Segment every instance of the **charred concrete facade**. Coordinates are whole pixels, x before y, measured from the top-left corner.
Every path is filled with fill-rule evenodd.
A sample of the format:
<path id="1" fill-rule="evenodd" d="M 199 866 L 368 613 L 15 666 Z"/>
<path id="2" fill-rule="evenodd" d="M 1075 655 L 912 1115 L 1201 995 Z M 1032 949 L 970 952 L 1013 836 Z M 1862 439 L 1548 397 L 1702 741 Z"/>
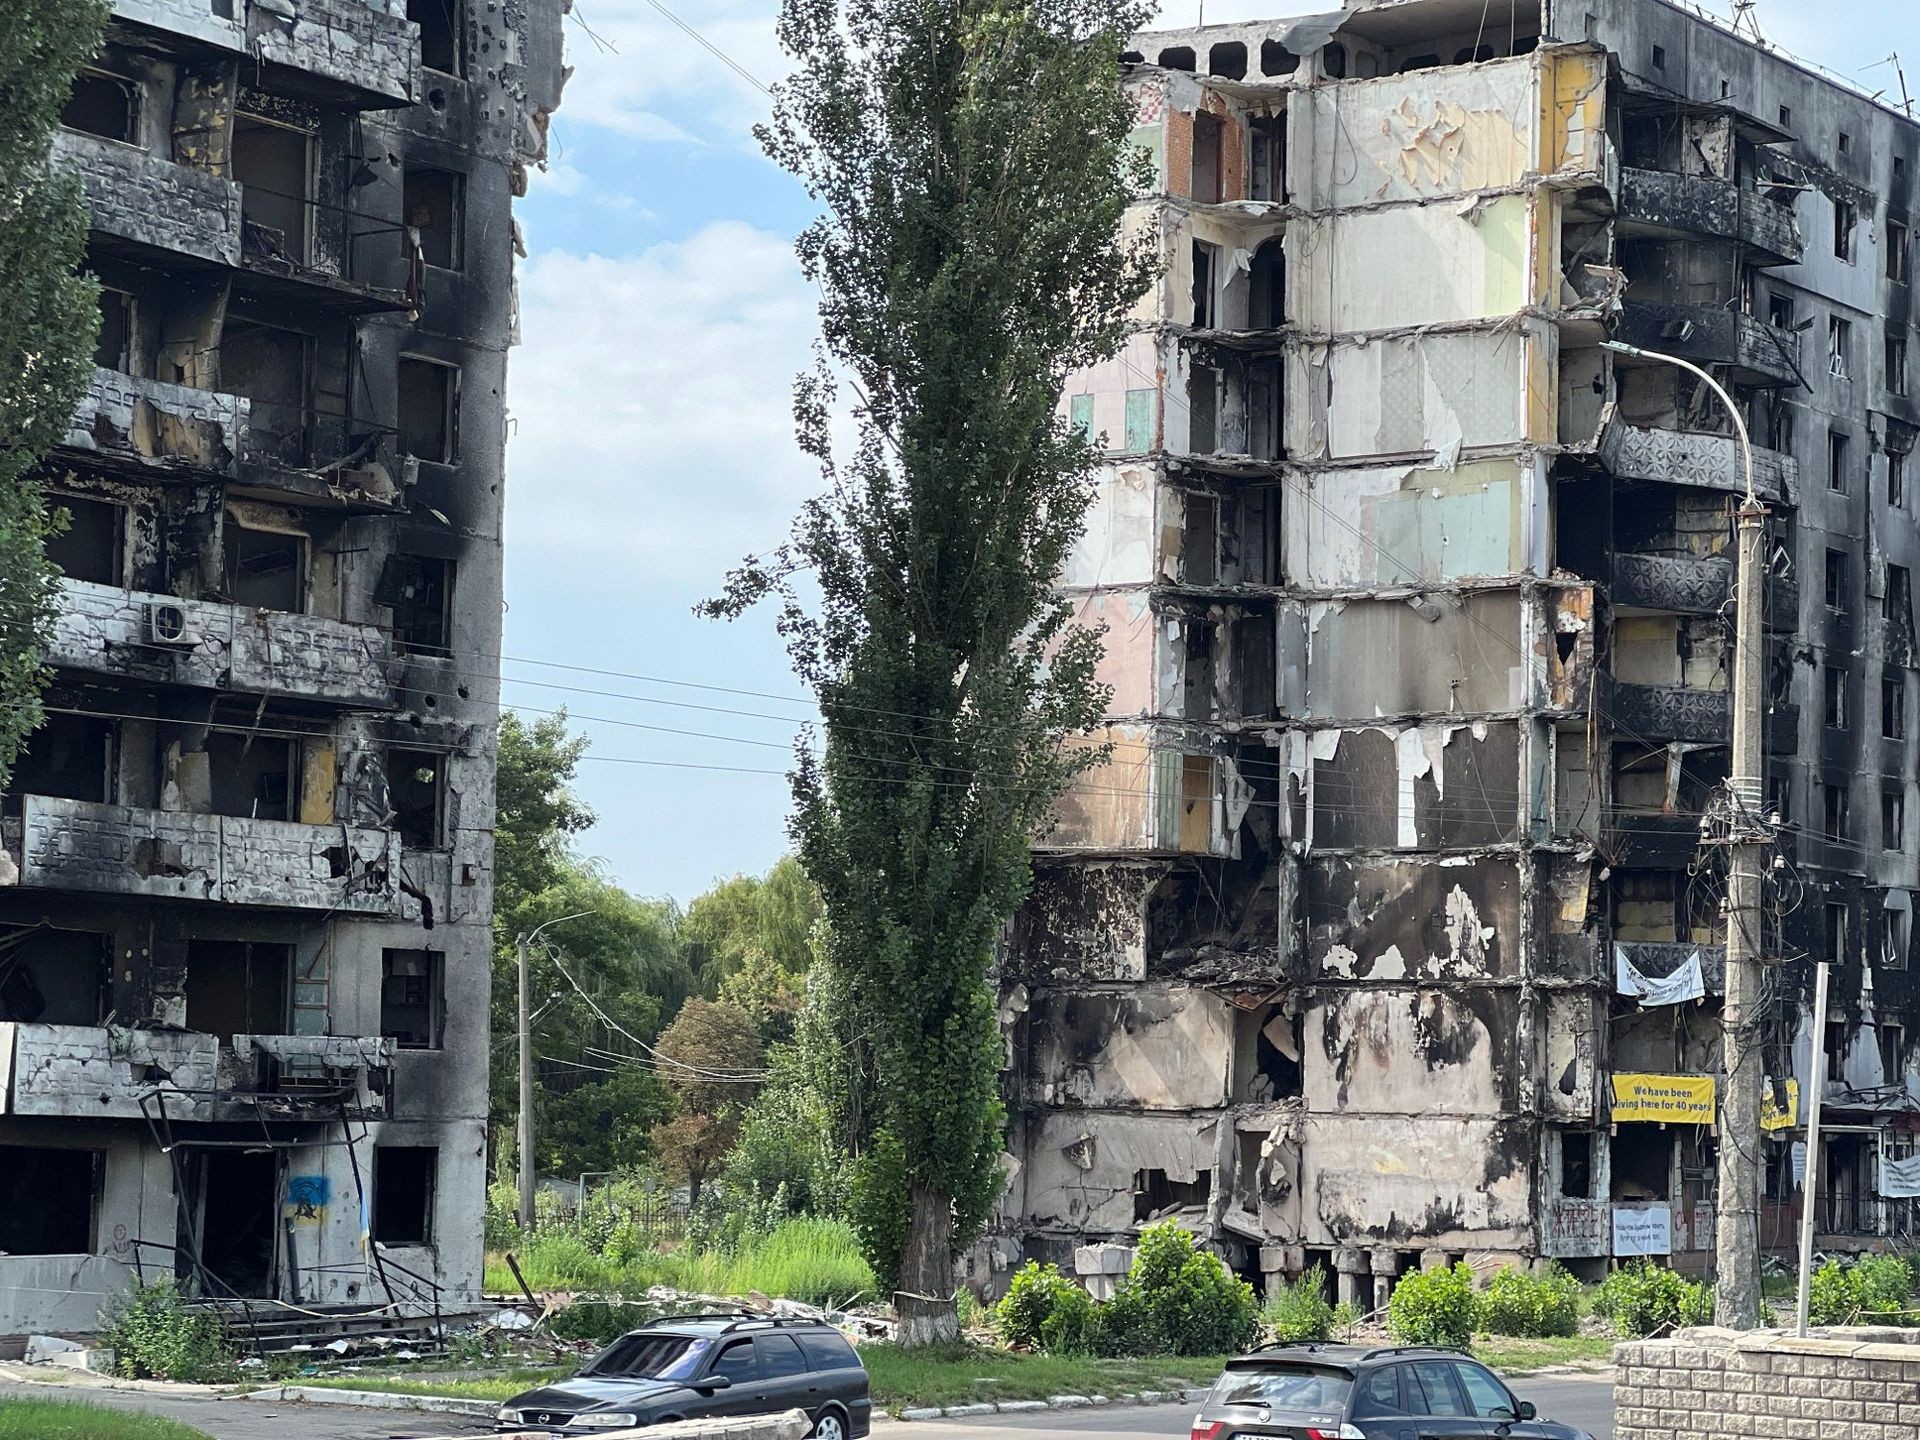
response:
<path id="1" fill-rule="evenodd" d="M 104 287 L 95 379 L 44 479 L 70 523 L 51 548 L 64 576 L 47 713 L 0 804 L 0 1210 L 0 1336 L 90 1329 L 105 1296 L 160 1274 L 229 1309 L 385 1307 L 417 1315 L 477 1298 L 481 1279 L 507 348 L 515 340 L 513 199 L 538 161 L 562 82 L 560 0 L 117 0 L 104 49 L 78 78 L 55 152 L 82 174 L 92 215 L 87 265 Z"/>
<path id="2" fill-rule="evenodd" d="M 1818 1042 L 1835 1056 L 1823 1245 L 1874 1245 L 1912 1225 L 1912 1201 L 1877 1198 L 1879 1163 L 1913 1153 L 1920 1009 L 1908 980 L 1915 865 L 1912 580 L 1915 555 L 1909 213 L 1920 131 L 1909 118 L 1667 0 L 1526 0 L 1512 9 L 1457 0 L 1350 0 L 1338 14 L 1138 36 L 1121 69 L 1159 179 L 1128 219 L 1160 248 L 1165 271 L 1120 359 L 1069 382 L 1065 412 L 1109 453 L 1086 539 L 1062 581 L 1085 622 L 1105 626 L 1113 759 L 1060 805 L 1002 967 L 1016 1173 L 1003 1212 L 999 1256 L 1043 1255 L 1102 1286 L 1142 1222 L 1175 1215 L 1253 1278 L 1324 1263 L 1351 1299 L 1380 1301 L 1400 1272 L 1454 1258 L 1599 1267 L 1664 1226 L 1674 1263 L 1704 1265 L 1712 1237 L 1714 1136 L 1707 1125 L 1635 1120 L 1612 1096 L 1618 1076 L 1712 1077 L 1720 1066 L 1726 775 L 1729 767 L 1733 513 L 1744 483 L 1732 422 L 1686 374 L 1602 348 L 1617 339 L 1708 365 L 1735 393 L 1757 441 L 1757 487 L 1771 507 L 1769 769 L 1781 858 L 1768 894 L 1778 1022 L 1766 1061 L 1783 1100 Z M 1768 1245 L 1793 1243 L 1792 1123 L 1769 1133 Z M 1810 956 L 1845 975 L 1831 1016 L 1810 1015 Z"/>

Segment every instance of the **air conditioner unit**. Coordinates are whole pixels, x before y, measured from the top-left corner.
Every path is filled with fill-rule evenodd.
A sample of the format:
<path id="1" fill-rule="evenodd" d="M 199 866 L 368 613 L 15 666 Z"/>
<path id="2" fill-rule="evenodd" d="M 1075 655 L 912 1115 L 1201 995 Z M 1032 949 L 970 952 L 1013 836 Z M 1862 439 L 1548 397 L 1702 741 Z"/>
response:
<path id="1" fill-rule="evenodd" d="M 192 647 L 198 643 L 198 637 L 188 631 L 186 610 L 182 605 L 166 602 L 153 602 L 148 604 L 146 614 L 147 639 L 154 644 L 172 647 Z"/>

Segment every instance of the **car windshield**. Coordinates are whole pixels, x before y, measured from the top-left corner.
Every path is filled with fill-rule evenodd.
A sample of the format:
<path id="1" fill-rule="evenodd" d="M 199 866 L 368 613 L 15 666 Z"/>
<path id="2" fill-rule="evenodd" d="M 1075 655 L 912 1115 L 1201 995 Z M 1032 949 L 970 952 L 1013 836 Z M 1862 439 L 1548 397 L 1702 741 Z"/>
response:
<path id="1" fill-rule="evenodd" d="M 684 1380 L 692 1377 L 712 1342 L 707 1338 L 670 1334 L 655 1333 L 629 1335 L 617 1340 L 579 1372 L 583 1375 L 609 1377 L 639 1377 L 670 1380 Z"/>
<path id="2" fill-rule="evenodd" d="M 1218 1382 L 1211 1402 L 1220 1405 L 1264 1406 L 1280 1411 L 1325 1414 L 1342 1413 L 1353 1387 L 1352 1377 L 1342 1371 L 1304 1366 L 1266 1367 L 1228 1370 Z"/>

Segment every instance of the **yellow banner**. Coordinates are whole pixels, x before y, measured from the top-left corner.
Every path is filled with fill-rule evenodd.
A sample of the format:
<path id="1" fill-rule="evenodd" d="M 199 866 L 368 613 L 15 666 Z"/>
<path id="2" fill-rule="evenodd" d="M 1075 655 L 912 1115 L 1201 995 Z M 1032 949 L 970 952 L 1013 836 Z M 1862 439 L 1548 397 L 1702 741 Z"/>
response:
<path id="1" fill-rule="evenodd" d="M 1636 1122 L 1655 1122 L 1710 1125 L 1715 1122 L 1716 1081 L 1712 1076 L 1617 1073 L 1612 1076 L 1612 1118 L 1613 1123 Z"/>
<path id="2" fill-rule="evenodd" d="M 1792 1129 L 1798 1122 L 1799 1086 L 1797 1080 L 1789 1079 L 1785 1081 L 1786 1105 L 1782 1110 L 1775 1102 L 1775 1092 L 1770 1082 L 1764 1090 L 1760 1125 L 1763 1131 L 1774 1131 Z"/>

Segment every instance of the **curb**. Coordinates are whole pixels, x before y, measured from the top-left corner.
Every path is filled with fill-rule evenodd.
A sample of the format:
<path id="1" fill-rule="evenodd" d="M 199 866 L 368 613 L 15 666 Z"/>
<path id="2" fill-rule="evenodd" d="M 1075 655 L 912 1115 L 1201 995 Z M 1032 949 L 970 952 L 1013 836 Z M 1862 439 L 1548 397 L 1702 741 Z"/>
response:
<path id="1" fill-rule="evenodd" d="M 460 1398 L 294 1385 L 284 1385 L 255 1390 L 227 1398 L 281 1403 L 294 1402 L 321 1405 L 337 1405 L 455 1415 L 493 1420 L 500 1408 L 499 1402 Z"/>
<path id="2" fill-rule="evenodd" d="M 1198 1403 L 1210 1392 L 1207 1387 L 1181 1390 L 1129 1392 L 1112 1396 L 1061 1394 L 1042 1400 L 1021 1400 L 994 1402 L 980 1402 L 942 1407 L 914 1407 L 901 1410 L 891 1418 L 905 1422 L 974 1418 L 996 1414 L 1013 1414 L 1086 1408 Z"/>

